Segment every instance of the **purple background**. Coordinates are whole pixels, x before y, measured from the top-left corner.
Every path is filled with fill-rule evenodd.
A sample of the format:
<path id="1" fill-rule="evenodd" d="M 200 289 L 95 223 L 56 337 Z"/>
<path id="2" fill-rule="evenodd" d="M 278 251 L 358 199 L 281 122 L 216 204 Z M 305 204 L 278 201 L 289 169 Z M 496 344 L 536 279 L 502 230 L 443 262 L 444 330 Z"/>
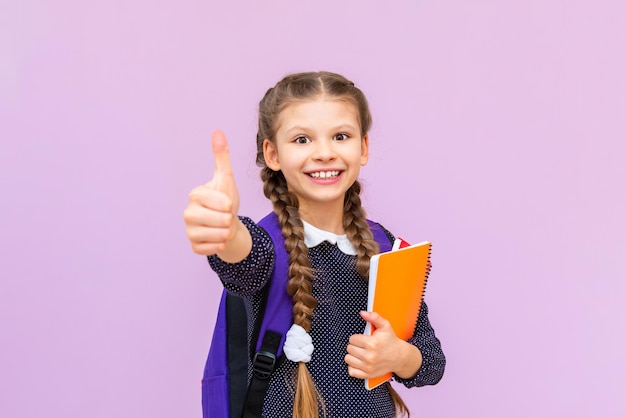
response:
<path id="1" fill-rule="evenodd" d="M 626 7 L 623 1 L 536 0 L 532 1 L 289 1 L 239 2 L 117 0 L 69 1 L 2 0 L 0 7 L 0 217 L 2 224 L 0 274 L 0 416 L 10 418 L 200 417 L 200 378 L 210 339 L 220 284 L 203 258 L 190 252 L 181 217 L 190 189 L 212 177 L 211 130 L 222 128 L 230 139 L 242 199 L 241 212 L 257 219 L 269 211 L 254 164 L 255 108 L 264 91 L 289 71 L 328 69 L 346 74 L 367 93 L 374 114 L 370 163 L 363 171 L 367 213 L 410 241 L 432 240 L 434 267 L 427 293 L 433 323 L 449 358 L 445 377 L 438 386 L 402 392 L 416 417 L 626 417 L 625 309 L 626 277 L 626 157 Z"/>

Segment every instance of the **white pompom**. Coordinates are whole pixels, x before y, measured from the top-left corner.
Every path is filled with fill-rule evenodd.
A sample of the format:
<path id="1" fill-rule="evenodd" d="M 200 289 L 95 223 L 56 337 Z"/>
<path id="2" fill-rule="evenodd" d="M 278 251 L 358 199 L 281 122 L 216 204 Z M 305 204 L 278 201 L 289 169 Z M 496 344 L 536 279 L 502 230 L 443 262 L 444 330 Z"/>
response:
<path id="1" fill-rule="evenodd" d="M 311 336 L 299 325 L 293 324 L 286 335 L 286 340 L 283 348 L 286 356 L 290 360 L 294 362 L 308 362 L 311 360 L 311 356 L 314 349 Z"/>

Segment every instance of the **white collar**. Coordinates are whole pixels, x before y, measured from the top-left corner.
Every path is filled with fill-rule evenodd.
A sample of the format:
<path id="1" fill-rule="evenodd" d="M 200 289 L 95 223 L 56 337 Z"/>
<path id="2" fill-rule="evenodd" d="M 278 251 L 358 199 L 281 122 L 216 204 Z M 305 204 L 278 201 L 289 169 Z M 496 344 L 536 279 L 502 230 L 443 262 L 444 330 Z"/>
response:
<path id="1" fill-rule="evenodd" d="M 307 247 L 310 248 L 314 247 L 325 241 L 327 241 L 335 245 L 346 255 L 358 255 L 354 247 L 346 235 L 338 235 L 331 232 L 320 229 L 302 220 L 304 227 L 304 240 Z"/>

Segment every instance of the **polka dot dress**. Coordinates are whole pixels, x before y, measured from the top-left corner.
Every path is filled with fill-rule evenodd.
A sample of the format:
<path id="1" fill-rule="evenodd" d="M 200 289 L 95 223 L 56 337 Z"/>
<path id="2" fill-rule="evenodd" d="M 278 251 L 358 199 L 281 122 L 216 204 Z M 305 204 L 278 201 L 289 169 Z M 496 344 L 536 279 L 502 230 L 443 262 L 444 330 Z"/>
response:
<path id="1" fill-rule="evenodd" d="M 310 264 L 316 273 L 313 285 L 313 293 L 318 301 L 312 320 L 311 336 L 315 347 L 311 360 L 307 365 L 317 388 L 324 402 L 327 417 L 356 418 L 372 417 L 387 418 L 395 416 L 395 408 L 385 384 L 370 391 L 365 389 L 363 380 L 349 376 L 344 358 L 350 335 L 363 333 L 365 322 L 359 315 L 359 311 L 367 309 L 367 282 L 355 271 L 356 256 L 346 255 L 327 241 L 309 249 Z M 209 257 L 210 266 L 217 272 L 227 289 L 247 298 L 249 316 L 249 338 L 259 310 L 260 291 L 271 276 L 273 264 L 273 245 L 266 233 L 248 218 L 241 218 L 253 236 L 253 250 L 245 260 L 236 264 L 225 263 L 215 256 Z M 421 349 L 424 359 L 422 367 L 413 380 L 395 379 L 410 387 L 436 383 L 442 375 L 445 361 L 440 345 L 427 319 L 427 307 L 423 304 L 414 338 L 409 341 Z M 263 417 L 274 418 L 291 418 L 293 409 L 294 379 L 298 365 L 284 358 L 270 379 L 270 384 L 264 403 Z M 251 376 L 250 364 L 247 378 Z"/>

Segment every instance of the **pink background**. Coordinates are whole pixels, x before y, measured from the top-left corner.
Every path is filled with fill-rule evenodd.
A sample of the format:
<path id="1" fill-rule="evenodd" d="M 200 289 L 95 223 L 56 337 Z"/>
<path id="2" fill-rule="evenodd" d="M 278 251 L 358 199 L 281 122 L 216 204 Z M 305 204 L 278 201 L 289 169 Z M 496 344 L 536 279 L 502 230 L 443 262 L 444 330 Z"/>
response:
<path id="1" fill-rule="evenodd" d="M 210 132 L 221 127 L 230 139 L 242 200 L 241 213 L 257 219 L 269 211 L 254 163 L 255 108 L 264 91 L 288 72 L 326 69 L 344 73 L 365 91 L 373 109 L 372 158 L 363 172 L 366 188 L 364 199 L 370 216 L 410 241 L 432 240 L 434 267 L 427 293 L 432 320 L 449 359 L 446 374 L 438 386 L 402 392 L 416 417 L 481 418 L 626 417 L 626 313 L 626 157 L 626 7 L 623 1 L 532 0 L 425 1 L 279 1 L 247 2 L 113 0 L 73 1 L 2 0 L 0 7 L 0 222 L 0 339 L 0 416 L 10 418 L 200 417 L 200 378 L 210 339 L 220 285 L 203 258 L 190 252 L 181 218 L 189 189 L 212 178 Z"/>

